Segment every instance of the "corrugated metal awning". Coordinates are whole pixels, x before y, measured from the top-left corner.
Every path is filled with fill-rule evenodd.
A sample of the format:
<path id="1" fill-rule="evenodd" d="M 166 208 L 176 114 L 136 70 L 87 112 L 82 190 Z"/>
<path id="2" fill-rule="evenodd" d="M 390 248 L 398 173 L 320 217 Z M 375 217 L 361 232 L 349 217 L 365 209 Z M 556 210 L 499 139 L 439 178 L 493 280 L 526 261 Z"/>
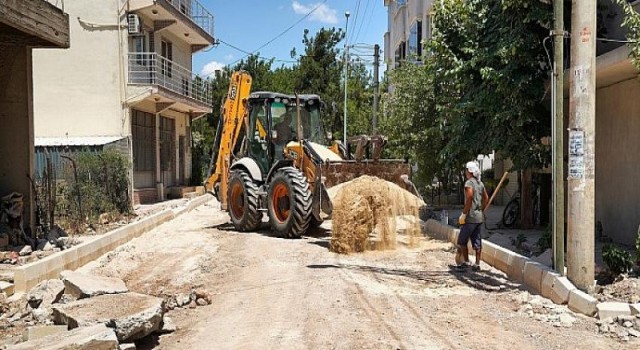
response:
<path id="1" fill-rule="evenodd" d="M 95 146 L 104 145 L 118 141 L 125 137 L 119 136 L 84 136 L 80 137 L 35 137 L 35 147 L 73 146 Z"/>

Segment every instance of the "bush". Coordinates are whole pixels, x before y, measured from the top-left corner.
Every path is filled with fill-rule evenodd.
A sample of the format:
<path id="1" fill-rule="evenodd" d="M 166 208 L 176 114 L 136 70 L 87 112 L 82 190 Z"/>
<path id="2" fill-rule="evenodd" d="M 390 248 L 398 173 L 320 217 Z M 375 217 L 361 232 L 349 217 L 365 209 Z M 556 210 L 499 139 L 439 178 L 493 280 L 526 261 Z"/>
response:
<path id="1" fill-rule="evenodd" d="M 543 234 L 539 239 L 537 243 L 538 246 L 541 252 L 543 252 L 553 246 L 553 236 L 552 232 L 553 230 L 551 224 L 549 224 L 545 230 Z"/>
<path id="2" fill-rule="evenodd" d="M 640 266 L 640 225 L 638 228 L 637 235 L 635 243 L 636 253 L 636 264 L 637 262 Z"/>
<path id="3" fill-rule="evenodd" d="M 633 259 L 630 253 L 626 251 L 611 245 L 607 245 L 603 247 L 602 257 L 605 263 L 608 267 L 611 272 L 615 275 L 628 272 L 633 266 Z"/>
<path id="4" fill-rule="evenodd" d="M 69 185 L 66 192 L 71 197 L 68 202 L 72 202 L 71 209 L 72 215 L 83 221 L 93 222 L 103 213 L 129 214 L 131 210 L 131 204 L 129 194 L 129 163 L 127 157 L 114 150 L 106 150 L 99 153 L 86 152 L 78 154 L 75 158 L 77 166 L 77 182 L 73 175 L 66 177 Z"/>

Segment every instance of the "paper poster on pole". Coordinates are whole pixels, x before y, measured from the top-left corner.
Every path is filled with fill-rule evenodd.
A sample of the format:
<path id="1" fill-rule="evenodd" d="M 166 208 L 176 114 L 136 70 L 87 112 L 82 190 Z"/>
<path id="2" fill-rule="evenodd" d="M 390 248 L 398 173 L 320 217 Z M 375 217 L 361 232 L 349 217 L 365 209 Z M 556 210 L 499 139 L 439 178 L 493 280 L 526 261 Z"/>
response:
<path id="1" fill-rule="evenodd" d="M 583 130 L 574 130 L 569 130 L 569 154 L 568 177 L 571 179 L 584 179 L 585 175 L 585 163 L 584 158 L 585 150 L 584 152 L 585 142 L 585 134 Z"/>

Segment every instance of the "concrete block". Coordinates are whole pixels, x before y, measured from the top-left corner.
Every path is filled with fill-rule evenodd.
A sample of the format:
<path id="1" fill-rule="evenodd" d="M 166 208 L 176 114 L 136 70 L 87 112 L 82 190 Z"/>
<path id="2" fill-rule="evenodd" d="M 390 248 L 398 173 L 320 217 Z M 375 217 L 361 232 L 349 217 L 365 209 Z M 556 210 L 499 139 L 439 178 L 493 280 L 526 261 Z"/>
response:
<path id="1" fill-rule="evenodd" d="M 592 296 L 578 289 L 574 289 L 570 291 L 568 305 L 570 310 L 589 316 L 593 316 L 597 311 L 598 300 Z"/>
<path id="2" fill-rule="evenodd" d="M 604 302 L 598 304 L 597 307 L 598 318 L 601 319 L 612 318 L 618 316 L 631 316 L 631 309 L 628 303 L 618 302 Z"/>
<path id="3" fill-rule="evenodd" d="M 524 282 L 526 286 L 536 293 L 541 294 L 542 284 L 542 280 L 544 272 L 550 270 L 545 266 L 537 262 L 531 261 L 526 261 L 524 268 Z"/>
<path id="4" fill-rule="evenodd" d="M 520 283 L 524 283 L 524 268 L 526 263 L 529 259 L 519 254 L 514 253 L 512 259 L 511 264 L 507 273 L 511 279 Z"/>
<path id="5" fill-rule="evenodd" d="M 105 294 L 116 294 L 129 292 L 125 284 L 121 279 L 99 276 L 88 275 L 77 272 L 73 272 L 69 271 L 64 274 L 63 280 L 65 288 L 65 293 L 73 296 L 79 299 L 83 298 L 92 297 Z"/>
<path id="6" fill-rule="evenodd" d="M 507 249 L 497 245 L 495 246 L 494 261 L 494 267 L 506 273 L 508 273 L 514 254 L 513 252 Z"/>
<path id="7" fill-rule="evenodd" d="M 3 292 L 7 295 L 5 296 L 10 296 L 14 294 L 15 289 L 15 285 L 12 283 L 7 282 L 3 281 L 0 281 L 0 293 Z"/>
<path id="8" fill-rule="evenodd" d="M 629 305 L 631 312 L 632 315 L 640 315 L 640 303 L 635 303 L 637 304 L 631 304 Z"/>
<path id="9" fill-rule="evenodd" d="M 59 324 L 66 324 L 71 329 L 82 327 L 97 323 L 109 323 L 110 327 L 114 328 L 119 342 L 133 342 L 161 329 L 164 311 L 164 299 L 136 293 L 126 293 L 124 294 L 108 294 L 80 300 L 66 304 L 53 306 L 54 323 Z"/>
<path id="10" fill-rule="evenodd" d="M 67 331 L 67 325 L 40 325 L 38 326 L 33 326 L 26 329 L 23 334 L 23 341 L 26 341 L 40 339 L 52 335 Z"/>
<path id="11" fill-rule="evenodd" d="M 483 241 L 482 244 L 482 260 L 486 263 L 492 266 L 495 266 L 495 257 L 496 245 L 492 243 L 487 241 Z"/>
<path id="12" fill-rule="evenodd" d="M 561 276 L 557 273 L 552 271 L 546 271 L 543 277 L 542 284 L 542 295 L 547 298 L 552 300 L 555 304 L 564 304 L 568 303 L 569 299 L 570 291 L 577 288 L 565 277 Z"/>
<path id="13" fill-rule="evenodd" d="M 105 324 L 98 324 L 87 327 L 83 327 L 66 332 L 62 332 L 38 339 L 32 340 L 14 345 L 8 345 L 7 350 L 30 350 L 34 349 L 45 350 L 61 350 L 65 349 L 84 350 L 104 350 L 117 349 L 118 345 L 118 341 L 113 329 L 107 328 Z"/>

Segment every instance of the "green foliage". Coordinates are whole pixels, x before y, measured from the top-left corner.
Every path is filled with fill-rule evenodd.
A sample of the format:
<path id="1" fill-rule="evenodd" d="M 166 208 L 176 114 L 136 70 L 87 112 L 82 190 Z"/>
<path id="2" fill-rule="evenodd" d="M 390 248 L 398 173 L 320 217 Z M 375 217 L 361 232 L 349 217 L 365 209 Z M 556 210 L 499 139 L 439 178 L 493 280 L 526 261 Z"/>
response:
<path id="1" fill-rule="evenodd" d="M 500 151 L 504 157 L 513 159 L 516 168 L 542 167 L 550 163 L 550 148 L 542 144 L 541 138 L 550 134 L 550 113 L 544 103 L 545 83 L 549 76 L 549 68 L 542 43 L 551 26 L 552 7 L 546 2 L 522 0 L 449 0 L 435 7 L 433 38 L 425 46 L 426 55 L 421 66 L 404 64 L 392 73 L 390 83 L 394 91 L 385 98 L 386 117 L 384 133 L 401 139 L 394 145 L 396 152 L 404 152 L 418 161 L 420 177 L 426 180 L 452 169 L 459 170 L 461 164 L 479 154 L 487 154 L 494 150 Z"/>
<path id="2" fill-rule="evenodd" d="M 611 245 L 607 245 L 603 247 L 602 256 L 603 260 L 613 274 L 617 275 L 628 272 L 633 266 L 633 259 L 630 253 L 626 251 Z"/>
<path id="3" fill-rule="evenodd" d="M 640 70 L 640 15 L 627 0 L 614 0 L 622 9 L 624 13 L 624 18 L 622 24 L 623 27 L 627 28 L 628 32 L 626 36 L 630 43 L 627 44 L 630 49 L 631 53 L 630 53 L 633 64 Z"/>
<path id="4" fill-rule="evenodd" d="M 635 241 L 636 255 L 636 263 L 640 264 L 640 226 L 638 227 L 637 236 Z"/>
<path id="5" fill-rule="evenodd" d="M 537 244 L 539 248 L 540 251 L 543 252 L 548 249 L 552 247 L 553 242 L 552 241 L 553 239 L 552 228 L 551 224 L 549 224 L 543 233 L 543 234 L 538 240 Z"/>

